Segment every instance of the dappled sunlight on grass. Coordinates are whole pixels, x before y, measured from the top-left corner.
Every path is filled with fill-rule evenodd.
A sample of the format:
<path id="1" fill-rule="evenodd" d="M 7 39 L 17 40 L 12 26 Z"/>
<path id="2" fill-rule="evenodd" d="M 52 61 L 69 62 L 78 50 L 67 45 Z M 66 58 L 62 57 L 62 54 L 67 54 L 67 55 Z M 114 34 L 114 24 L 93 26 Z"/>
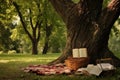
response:
<path id="1" fill-rule="evenodd" d="M 0 60 L 0 63 L 7 63 L 11 61 L 16 61 L 14 60 Z"/>
<path id="2" fill-rule="evenodd" d="M 55 54 L 40 55 L 36 55 L 24 54 L 9 54 L 11 55 L 5 54 L 0 54 L 0 80 L 28 80 L 35 80 L 33 79 L 37 76 L 32 74 L 33 78 L 32 79 L 30 78 L 28 76 L 27 73 L 24 73 L 21 69 L 26 67 L 30 65 L 31 65 L 46 64 L 51 61 L 55 59 L 60 55 L 58 54 L 53 55 Z M 28 79 L 26 79 L 27 77 L 29 78 Z M 23 76 L 21 77 L 21 74 Z M 25 75 L 25 79 L 24 79 L 24 77 Z M 20 79 L 22 78 L 23 78 L 23 79 Z"/>
<path id="3" fill-rule="evenodd" d="M 45 55 L 40 55 L 36 56 L 35 54 L 35 56 L 31 55 L 15 55 L 17 56 L 13 55 L 0 55 L 0 63 L 4 63 L 15 62 L 49 62 L 57 58 L 57 56 L 53 56 L 51 57 L 49 56 L 48 58 L 48 55 L 43 56 Z"/>
<path id="4" fill-rule="evenodd" d="M 2 59 L 4 60 L 0 60 L 0 63 L 4 63 L 13 62 L 21 61 L 22 62 L 33 62 L 37 61 L 41 62 L 45 61 L 43 62 L 49 62 L 54 59 L 21 59 L 15 60 L 17 59 L 6 60 Z"/>

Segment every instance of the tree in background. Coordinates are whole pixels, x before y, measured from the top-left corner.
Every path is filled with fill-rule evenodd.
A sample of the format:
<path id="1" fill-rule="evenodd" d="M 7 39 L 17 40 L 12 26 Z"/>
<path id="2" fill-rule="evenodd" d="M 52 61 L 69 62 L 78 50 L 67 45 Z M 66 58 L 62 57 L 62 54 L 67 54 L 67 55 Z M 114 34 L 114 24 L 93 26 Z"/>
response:
<path id="1" fill-rule="evenodd" d="M 41 13 L 40 4 L 39 3 L 34 1 L 32 5 L 35 5 L 36 6 L 37 10 L 37 12 L 38 12 L 36 16 L 33 17 L 33 15 L 35 15 L 32 11 L 32 9 L 36 8 L 34 7 L 32 7 L 28 6 L 30 7 L 24 6 L 28 8 L 24 9 L 26 10 L 25 13 L 27 14 L 23 14 L 27 17 L 24 17 L 21 10 L 19 5 L 15 2 L 13 2 L 14 7 L 15 5 L 16 11 L 17 11 L 20 18 L 20 20 L 24 29 L 24 30 L 30 39 L 32 43 L 32 54 L 38 54 L 38 49 L 37 51 L 38 44 L 40 37 L 40 32 L 42 21 L 40 18 L 41 18 L 42 14 Z M 32 35 L 30 32 L 28 28 L 28 27 L 32 29 Z M 35 26 L 33 23 L 33 19 L 35 19 Z M 29 24 L 26 23 L 30 22 L 29 23 Z"/>
<path id="2" fill-rule="evenodd" d="M 6 27 L 0 22 L 0 51 L 5 51 L 6 52 L 11 48 L 9 47 L 11 42 L 12 42 L 10 38 L 9 38 L 11 34 L 9 29 L 8 28 L 4 28 Z"/>
<path id="3" fill-rule="evenodd" d="M 42 0 L 44 1 L 39 0 L 35 0 L 31 1 L 25 0 L 26 1 L 20 0 L 22 1 L 16 1 L 16 2 L 14 1 L 12 2 L 15 7 L 16 11 L 17 11 L 20 18 L 20 20 L 22 24 L 22 26 L 24 30 L 27 34 L 32 43 L 32 54 L 38 54 L 38 46 L 39 46 L 38 44 L 40 40 L 41 39 L 45 40 L 41 42 L 44 43 L 43 46 L 42 54 L 46 54 L 48 50 L 50 47 L 49 43 L 50 37 L 52 33 L 53 27 L 58 25 L 58 21 L 57 23 L 58 20 L 56 20 L 57 16 L 56 15 L 53 10 L 52 6 L 49 4 L 48 0 Z M 55 15 L 51 15 L 51 14 L 55 14 Z M 59 24 L 61 24 L 60 21 Z M 30 6 L 33 5 L 35 6 Z"/>
<path id="4" fill-rule="evenodd" d="M 43 16 L 44 18 L 43 22 L 44 28 L 43 26 L 44 32 L 45 36 L 44 34 L 45 37 L 44 42 L 42 53 L 42 54 L 46 54 L 48 51 L 49 47 L 49 43 L 50 37 L 52 33 L 52 30 L 54 26 L 52 22 L 53 20 L 54 19 L 48 17 L 52 14 L 50 12 L 52 12 L 52 11 L 49 12 L 49 10 L 51 10 L 51 6 L 50 5 L 48 1 L 49 0 L 44 0 L 43 7 L 43 14 L 44 12 Z M 50 21 L 50 19 L 51 19 L 51 20 Z"/>
<path id="5" fill-rule="evenodd" d="M 53 53 L 57 53 L 61 52 L 61 48 L 62 50 L 64 43 L 65 45 L 65 38 L 66 40 L 65 35 L 66 30 L 65 32 L 66 29 L 64 28 L 64 24 L 60 17 L 60 16 L 55 13 L 53 8 L 50 4 L 48 0 L 44 0 L 44 7 L 43 5 L 44 15 L 43 13 L 44 18 L 43 25 L 44 25 L 43 30 L 44 28 L 44 35 L 45 37 L 43 41 L 44 42 L 43 49 L 42 53 L 45 54 L 48 52 L 49 49 L 49 52 Z"/>
<path id="6" fill-rule="evenodd" d="M 90 63 L 95 63 L 96 61 L 96 59 L 106 58 L 110 57 L 113 58 L 114 64 L 114 65 L 119 66 L 120 66 L 120 60 L 109 50 L 108 45 L 109 35 L 112 27 L 115 22 L 119 16 L 120 14 L 120 0 L 111 0 L 107 6 L 105 7 L 102 6 L 103 2 L 103 0 L 79 0 L 78 3 L 75 3 L 71 0 L 50 0 L 50 1 L 59 15 L 60 15 L 66 25 L 67 29 L 67 41 L 65 49 L 63 53 L 59 58 L 52 62 L 51 63 L 53 64 L 61 62 L 65 62 L 64 61 L 67 57 L 72 55 L 72 49 L 77 48 L 87 48 L 88 52 L 88 56 L 90 57 Z"/>
<path id="7" fill-rule="evenodd" d="M 13 10 L 12 6 L 8 5 L 8 1 L 7 3 L 8 0 L 0 0 L 0 51 L 7 52 L 10 50 L 17 50 L 15 51 L 19 52 L 19 40 L 13 41 L 10 37 L 12 33 L 11 34 L 11 30 L 15 28 L 15 25 L 12 24 L 12 19 L 11 18 L 12 16 L 11 11 L 13 11 Z"/>

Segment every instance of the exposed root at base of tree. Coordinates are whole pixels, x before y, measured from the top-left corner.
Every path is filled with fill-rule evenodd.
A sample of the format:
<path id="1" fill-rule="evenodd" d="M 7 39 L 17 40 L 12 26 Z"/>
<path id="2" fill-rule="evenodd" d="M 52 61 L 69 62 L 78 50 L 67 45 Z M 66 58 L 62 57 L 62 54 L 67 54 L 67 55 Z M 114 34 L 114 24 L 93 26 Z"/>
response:
<path id="1" fill-rule="evenodd" d="M 48 64 L 48 65 L 52 65 L 60 63 L 64 63 L 64 62 L 67 58 L 69 56 L 65 56 L 61 55 L 61 56 L 49 63 Z M 108 59 L 109 58 L 112 58 L 113 62 L 113 65 L 116 67 L 120 67 L 120 59 L 115 56 L 112 54 L 111 55 L 107 55 Z M 93 61 L 93 64 L 96 64 L 94 62 L 96 62 L 96 58 L 95 61 Z M 105 58 L 106 58 L 106 54 L 105 56 L 102 57 Z M 110 57 L 108 57 L 108 56 L 109 56 Z"/>
<path id="2" fill-rule="evenodd" d="M 52 65 L 60 63 L 64 63 L 64 62 L 67 58 L 69 56 L 65 55 L 67 56 L 62 55 L 61 56 L 49 63 L 48 64 L 48 65 Z"/>

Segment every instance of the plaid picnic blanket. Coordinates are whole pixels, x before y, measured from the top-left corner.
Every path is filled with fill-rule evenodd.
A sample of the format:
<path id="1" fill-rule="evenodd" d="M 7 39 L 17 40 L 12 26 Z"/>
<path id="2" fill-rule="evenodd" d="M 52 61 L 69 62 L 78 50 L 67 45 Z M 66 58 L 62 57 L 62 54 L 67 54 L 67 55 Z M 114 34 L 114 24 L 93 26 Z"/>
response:
<path id="1" fill-rule="evenodd" d="M 31 65 L 22 69 L 24 72 L 30 72 L 35 73 L 39 75 L 48 75 L 61 74 L 70 74 L 71 72 L 71 70 L 63 64 L 47 65 L 43 64 L 39 65 Z"/>

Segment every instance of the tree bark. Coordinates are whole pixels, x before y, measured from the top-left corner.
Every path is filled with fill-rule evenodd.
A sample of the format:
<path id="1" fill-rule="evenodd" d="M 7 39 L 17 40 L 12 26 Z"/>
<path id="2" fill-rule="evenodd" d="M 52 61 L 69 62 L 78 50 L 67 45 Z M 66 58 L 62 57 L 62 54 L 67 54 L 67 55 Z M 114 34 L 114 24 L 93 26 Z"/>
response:
<path id="1" fill-rule="evenodd" d="M 46 33 L 45 37 L 46 35 L 45 39 L 45 43 L 43 49 L 42 54 L 47 54 L 47 52 L 49 48 L 49 42 L 50 36 L 52 33 L 52 26 L 53 28 L 52 24 L 48 25 L 48 21 L 46 19 L 46 24 L 45 29 Z"/>
<path id="2" fill-rule="evenodd" d="M 77 48 L 87 48 L 88 52 L 88 56 L 90 57 L 90 63 L 91 63 L 95 64 L 96 60 L 97 59 L 106 58 L 110 57 L 113 58 L 115 67 L 116 66 L 120 66 L 120 60 L 109 50 L 108 45 L 109 35 L 112 27 L 115 21 L 116 21 L 120 14 L 120 0 L 111 0 L 111 1 L 105 9 L 102 9 L 102 6 L 103 0 L 81 0 L 76 4 L 74 3 L 70 0 L 50 0 L 55 9 L 62 18 L 66 25 L 67 29 L 67 37 L 66 46 L 64 50 L 62 55 L 57 59 L 50 63 L 51 64 L 55 64 L 60 62 L 64 62 L 64 61 L 67 57 L 72 55 L 72 49 Z"/>
<path id="3" fill-rule="evenodd" d="M 38 53 L 38 49 L 37 51 L 38 47 L 37 49 L 38 43 L 36 42 L 32 42 L 32 53 L 33 55 L 37 55 Z"/>

